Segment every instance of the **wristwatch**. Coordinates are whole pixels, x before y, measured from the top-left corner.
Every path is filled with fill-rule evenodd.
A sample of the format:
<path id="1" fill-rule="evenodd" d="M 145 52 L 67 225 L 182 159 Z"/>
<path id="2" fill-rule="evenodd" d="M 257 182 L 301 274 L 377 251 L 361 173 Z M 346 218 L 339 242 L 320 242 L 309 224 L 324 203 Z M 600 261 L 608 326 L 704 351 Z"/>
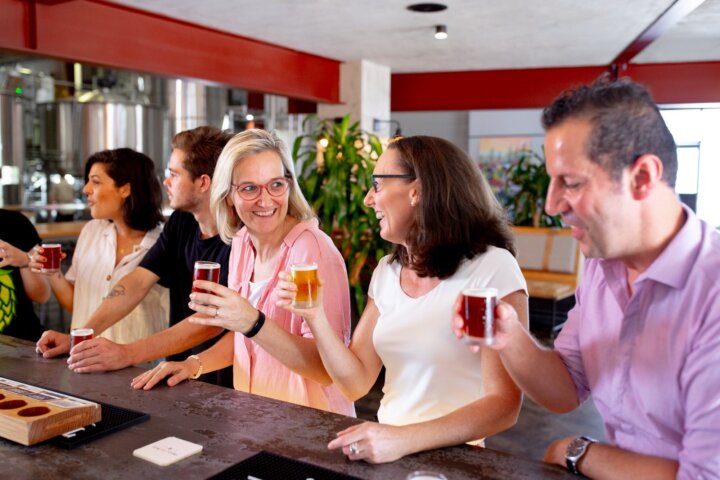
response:
<path id="1" fill-rule="evenodd" d="M 580 436 L 571 441 L 567 448 L 565 457 L 566 459 L 566 466 L 570 472 L 576 475 L 580 474 L 577 465 L 585 454 L 589 445 L 593 443 L 597 443 L 597 440 L 586 436 Z"/>

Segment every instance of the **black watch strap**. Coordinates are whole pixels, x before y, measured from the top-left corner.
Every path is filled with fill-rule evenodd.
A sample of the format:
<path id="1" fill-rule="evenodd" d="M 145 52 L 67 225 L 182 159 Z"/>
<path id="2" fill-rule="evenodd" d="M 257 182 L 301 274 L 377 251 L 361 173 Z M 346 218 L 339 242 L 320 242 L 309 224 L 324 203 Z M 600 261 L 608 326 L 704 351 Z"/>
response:
<path id="1" fill-rule="evenodd" d="M 258 334 L 265 322 L 266 317 L 263 312 L 258 310 L 258 318 L 252 328 L 247 332 L 243 334 L 247 338 L 251 338 Z"/>

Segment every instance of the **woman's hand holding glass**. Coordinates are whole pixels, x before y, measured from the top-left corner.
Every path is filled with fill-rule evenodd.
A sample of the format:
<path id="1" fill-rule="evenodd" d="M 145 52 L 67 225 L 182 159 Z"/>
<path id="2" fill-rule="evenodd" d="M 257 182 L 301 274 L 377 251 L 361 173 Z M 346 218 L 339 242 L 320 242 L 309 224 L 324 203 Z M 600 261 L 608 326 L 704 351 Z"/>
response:
<path id="1" fill-rule="evenodd" d="M 221 327 L 228 330 L 243 333 L 250 331 L 257 320 L 259 313 L 251 304 L 236 291 L 216 283 L 203 280 L 195 280 L 192 287 L 201 289 L 208 293 L 192 292 L 190 298 L 189 307 L 194 311 L 201 314 L 190 317 L 189 322 L 197 324 Z"/>
<path id="2" fill-rule="evenodd" d="M 307 322 L 312 323 L 322 316 L 324 316 L 323 303 L 323 283 L 322 279 L 318 279 L 318 288 L 317 299 L 315 306 L 307 308 L 299 308 L 293 305 L 297 292 L 297 285 L 293 282 L 292 275 L 286 271 L 281 271 L 278 275 L 279 280 L 274 291 L 277 298 L 276 305 L 293 313 L 304 318 Z"/>
<path id="3" fill-rule="evenodd" d="M 44 247 L 37 245 L 30 250 L 27 254 L 29 261 L 27 265 L 33 273 L 39 273 L 47 276 L 51 276 L 58 272 L 49 272 L 45 269 L 48 258 L 42 255 L 44 251 Z M 60 259 L 61 262 L 67 258 L 67 254 L 64 252 L 60 252 Z"/>

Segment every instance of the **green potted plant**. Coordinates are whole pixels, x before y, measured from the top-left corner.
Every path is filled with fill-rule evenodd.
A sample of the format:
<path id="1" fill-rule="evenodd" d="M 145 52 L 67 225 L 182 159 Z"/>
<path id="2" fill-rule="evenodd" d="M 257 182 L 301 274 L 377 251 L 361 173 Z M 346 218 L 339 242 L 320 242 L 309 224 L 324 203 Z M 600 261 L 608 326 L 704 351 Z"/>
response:
<path id="1" fill-rule="evenodd" d="M 559 216 L 550 216 L 545 211 L 545 203 L 550 181 L 549 176 L 546 171 L 544 158 L 532 150 L 521 150 L 510 168 L 507 175 L 508 184 L 503 203 L 514 224 L 518 226 L 551 227 L 560 227 L 562 224 Z"/>
<path id="2" fill-rule="evenodd" d="M 359 312 L 364 308 L 366 291 L 372 272 L 380 258 L 387 253 L 387 245 L 379 236 L 379 223 L 375 215 L 364 206 L 363 200 L 371 183 L 375 162 L 384 149 L 377 136 L 361 131 L 358 122 L 351 123 L 349 116 L 345 116 L 340 121 L 320 120 L 315 117 L 310 117 L 304 121 L 304 131 L 309 132 L 295 139 L 292 152 L 294 160 L 300 163 L 299 184 L 319 219 L 321 228 L 331 237 L 345 259 L 349 277 L 350 288 Z"/>

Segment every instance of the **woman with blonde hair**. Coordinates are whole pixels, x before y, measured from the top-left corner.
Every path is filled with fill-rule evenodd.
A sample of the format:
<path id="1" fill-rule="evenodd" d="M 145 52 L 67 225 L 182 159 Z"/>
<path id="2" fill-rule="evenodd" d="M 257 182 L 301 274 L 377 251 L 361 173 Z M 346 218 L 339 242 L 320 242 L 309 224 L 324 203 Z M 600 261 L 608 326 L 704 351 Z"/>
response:
<path id="1" fill-rule="evenodd" d="M 278 308 L 275 290 L 279 272 L 289 269 L 295 263 L 316 263 L 328 285 L 323 307 L 333 315 L 332 331 L 341 343 L 348 344 L 350 332 L 350 307 L 348 282 L 344 261 L 329 237 L 318 228 L 318 222 L 298 186 L 292 162 L 282 141 L 274 133 L 252 128 L 238 134 L 229 141 L 219 158 L 213 178 L 210 208 L 216 216 L 220 237 L 231 246 L 228 287 L 198 280 L 193 285 L 210 293 L 192 293 L 190 307 L 200 314 L 192 317 L 191 322 L 222 327 L 231 331 L 211 348 L 182 362 L 165 363 L 133 380 L 133 387 L 148 389 L 167 376 L 171 386 L 205 372 L 233 365 L 234 389 L 348 415 L 354 415 L 354 405 L 334 386 L 322 363 L 311 331 L 301 315 Z"/>

